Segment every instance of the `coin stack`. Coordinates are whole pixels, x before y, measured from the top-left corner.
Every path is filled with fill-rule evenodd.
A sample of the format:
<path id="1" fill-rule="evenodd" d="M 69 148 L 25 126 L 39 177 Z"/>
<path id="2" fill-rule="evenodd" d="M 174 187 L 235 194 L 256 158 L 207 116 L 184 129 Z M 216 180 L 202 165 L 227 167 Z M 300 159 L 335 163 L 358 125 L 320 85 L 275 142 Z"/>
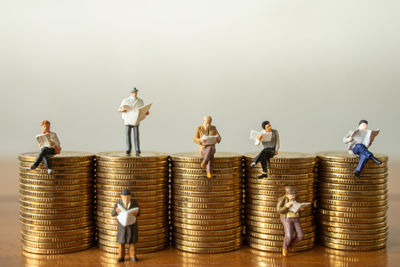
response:
<path id="1" fill-rule="evenodd" d="M 387 195 L 387 182 L 388 170 L 387 165 L 388 157 L 379 153 L 374 156 L 384 163 L 378 165 L 370 160 L 366 165 L 361 174 L 360 178 L 355 177 L 354 173 L 360 157 L 344 152 L 324 152 L 318 153 L 319 162 L 318 185 L 318 235 L 320 243 L 324 246 L 335 249 L 343 250 L 360 251 L 377 250 L 385 247 L 387 238 L 388 230 L 386 218 L 386 212 L 388 208 Z"/>
<path id="2" fill-rule="evenodd" d="M 197 153 L 179 153 L 171 156 L 172 170 L 172 191 L 171 195 L 173 239 L 173 243 L 177 249 L 188 252 L 201 253 L 219 253 L 231 251 L 238 249 L 241 245 L 242 237 L 241 215 L 242 199 L 242 156 L 235 153 L 231 153 L 217 152 L 213 160 L 213 178 L 207 178 L 205 169 L 201 167 L 202 157 Z"/>
<path id="3" fill-rule="evenodd" d="M 142 152 L 140 156 L 126 156 L 124 152 L 103 152 L 96 155 L 97 162 L 96 183 L 97 211 L 98 246 L 105 251 L 112 253 L 118 253 L 117 232 L 117 218 L 111 216 L 112 211 L 117 201 L 121 199 L 121 193 L 123 189 L 129 189 L 133 198 L 137 200 L 141 214 L 137 217 L 138 231 L 138 242 L 136 246 L 138 253 L 148 253 L 160 250 L 164 248 L 169 244 L 168 199 L 169 162 L 167 154 L 156 152 Z"/>
<path id="4" fill-rule="evenodd" d="M 279 154 L 270 159 L 268 166 L 268 178 L 258 179 L 256 177 L 263 173 L 261 166 L 257 165 L 252 168 L 250 166 L 257 153 L 249 153 L 244 156 L 245 160 L 246 177 L 245 179 L 246 201 L 245 213 L 246 223 L 246 236 L 249 246 L 256 249 L 272 252 L 281 252 L 283 244 L 284 234 L 283 226 L 277 208 L 277 199 L 285 194 L 285 186 L 292 186 L 296 187 L 298 194 L 297 202 L 308 202 L 313 203 L 315 198 L 316 157 L 310 154 L 289 152 L 279 152 Z M 315 231 L 314 218 L 312 210 L 312 205 L 308 205 L 301 213 L 300 221 L 304 234 L 304 239 L 293 246 L 289 251 L 303 251 L 311 249 L 314 245 L 315 235 Z"/>
<path id="5" fill-rule="evenodd" d="M 42 162 L 35 170 L 29 169 L 39 152 L 23 153 L 19 157 L 20 162 L 19 175 L 19 194 L 22 247 L 27 252 L 39 254 L 57 254 L 73 252 L 83 250 L 92 246 L 94 242 L 93 197 L 94 163 L 94 154 L 82 152 L 63 152 L 51 158 L 53 173 L 49 175 Z"/>

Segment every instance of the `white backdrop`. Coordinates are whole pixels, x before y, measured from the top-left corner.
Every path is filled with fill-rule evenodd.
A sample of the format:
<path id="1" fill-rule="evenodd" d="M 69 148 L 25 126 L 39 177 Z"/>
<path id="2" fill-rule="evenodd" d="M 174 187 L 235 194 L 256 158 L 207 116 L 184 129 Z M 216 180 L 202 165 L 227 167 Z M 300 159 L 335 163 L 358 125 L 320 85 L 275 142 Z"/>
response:
<path id="1" fill-rule="evenodd" d="M 260 129 L 260 123 L 267 118 L 280 133 L 282 150 L 309 152 L 345 148 L 341 138 L 362 119 L 369 119 L 371 128 L 383 129 L 370 150 L 388 153 L 392 157 L 400 158 L 398 139 L 399 128 L 400 40 L 400 2 L 395 0 L 379 1 L 356 0 L 250 1 L 216 0 L 204 1 L 175 0 L 141 1 L 102 1 L 2 0 L 0 4 L 0 91 L 1 154 L 12 155 L 38 149 L 34 137 L 40 130 L 40 122 L 45 119 L 52 121 L 52 129 L 58 133 L 64 150 L 79 150 L 97 152 L 111 150 L 125 150 L 123 122 L 117 110 L 121 100 L 129 95 L 129 88 L 136 85 L 140 89 L 139 96 L 147 103 L 154 102 L 150 116 L 140 125 L 142 150 L 155 150 L 170 153 L 184 151 L 198 151 L 192 139 L 196 126 L 202 123 L 202 115 L 211 114 L 222 136 L 222 142 L 216 150 L 242 152 L 258 150 L 249 139 L 249 129 Z"/>

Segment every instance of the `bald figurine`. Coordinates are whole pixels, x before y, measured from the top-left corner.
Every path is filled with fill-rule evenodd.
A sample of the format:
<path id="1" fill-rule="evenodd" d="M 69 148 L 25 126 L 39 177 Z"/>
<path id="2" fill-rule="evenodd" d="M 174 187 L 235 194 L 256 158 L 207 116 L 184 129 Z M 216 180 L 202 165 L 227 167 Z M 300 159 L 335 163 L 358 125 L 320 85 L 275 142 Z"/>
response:
<path id="1" fill-rule="evenodd" d="M 202 157 L 202 162 L 201 164 L 202 168 L 206 168 L 207 178 L 212 178 L 212 162 L 216 151 L 215 144 L 208 144 L 205 138 L 208 137 L 216 137 L 216 143 L 221 143 L 221 137 L 215 126 L 210 124 L 213 122 L 211 116 L 205 116 L 204 119 L 203 124 L 197 127 L 193 139 L 195 143 L 199 145 L 199 151 Z"/>

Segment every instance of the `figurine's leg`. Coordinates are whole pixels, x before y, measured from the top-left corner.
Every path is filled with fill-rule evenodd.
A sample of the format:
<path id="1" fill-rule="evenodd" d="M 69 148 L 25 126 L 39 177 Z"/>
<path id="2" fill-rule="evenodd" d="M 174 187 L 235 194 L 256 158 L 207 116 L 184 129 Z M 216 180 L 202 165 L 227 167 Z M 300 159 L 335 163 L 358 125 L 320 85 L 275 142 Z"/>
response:
<path id="1" fill-rule="evenodd" d="M 293 225 L 291 222 L 292 218 L 285 218 L 281 220 L 283 221 L 282 222 L 284 227 L 284 236 L 283 249 L 287 250 L 291 243 L 293 239 Z"/>
<path id="2" fill-rule="evenodd" d="M 129 256 L 131 259 L 131 261 L 138 261 L 138 259 L 136 257 L 136 253 L 135 244 L 131 243 L 130 245 L 129 243 Z"/>
<path id="3" fill-rule="evenodd" d="M 125 259 L 125 244 L 122 244 L 118 243 L 118 260 L 116 261 L 121 262 L 123 262 Z"/>
<path id="4" fill-rule="evenodd" d="M 136 155 L 138 155 L 136 156 L 140 155 L 141 152 L 140 149 L 139 132 L 139 126 L 133 126 L 134 139 Z"/>
<path id="5" fill-rule="evenodd" d="M 126 136 L 126 149 L 127 147 L 126 154 L 129 155 L 130 155 L 132 147 L 131 136 L 131 131 L 132 127 L 131 125 L 127 125 L 125 126 Z"/>
<path id="6" fill-rule="evenodd" d="M 294 221 L 293 225 L 296 232 L 296 238 L 292 243 L 291 245 L 295 244 L 295 243 L 300 241 L 303 240 L 304 236 L 304 233 L 300 224 L 300 222 L 299 218 L 295 218 Z"/>
<path id="7" fill-rule="evenodd" d="M 206 166 L 206 170 L 208 173 L 212 173 L 213 162 L 215 151 L 215 147 L 211 146 L 211 148 L 209 154 L 209 159 Z"/>
<path id="8" fill-rule="evenodd" d="M 31 169 L 34 169 L 38 167 L 43 159 L 45 153 L 46 147 L 42 147 L 40 152 L 35 161 L 31 167 Z"/>
<path id="9" fill-rule="evenodd" d="M 55 153 L 55 152 L 54 148 L 46 148 L 43 154 L 43 160 L 45 165 L 48 170 L 51 170 L 52 168 L 51 160 L 50 160 L 49 156 L 54 155 Z"/>

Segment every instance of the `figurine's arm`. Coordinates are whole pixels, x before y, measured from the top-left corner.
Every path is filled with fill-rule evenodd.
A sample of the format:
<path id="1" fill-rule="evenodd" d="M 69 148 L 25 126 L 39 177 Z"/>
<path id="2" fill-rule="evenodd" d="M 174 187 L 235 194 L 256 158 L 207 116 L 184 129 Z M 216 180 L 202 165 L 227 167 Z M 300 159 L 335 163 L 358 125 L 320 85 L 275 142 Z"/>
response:
<path id="1" fill-rule="evenodd" d="M 287 205 L 288 204 L 291 202 L 286 203 L 286 205 L 284 203 L 285 202 L 285 198 L 283 198 L 279 200 L 277 204 L 277 212 L 281 214 L 286 214 L 288 211 L 289 207 L 286 206 L 291 206 L 292 205 Z"/>
<path id="2" fill-rule="evenodd" d="M 217 142 L 220 143 L 221 141 L 221 137 L 217 129 L 216 128 L 215 126 L 215 131 L 217 136 L 218 134 Z"/>
<path id="3" fill-rule="evenodd" d="M 349 131 L 347 135 L 343 138 L 343 142 L 347 144 L 348 143 L 352 141 L 352 137 L 351 136 L 353 132 L 354 131 Z"/>
<path id="4" fill-rule="evenodd" d="M 118 213 L 117 208 L 119 211 L 119 207 L 118 209 L 117 204 L 115 204 L 114 208 L 111 214 L 113 217 L 118 215 Z"/>
<path id="5" fill-rule="evenodd" d="M 137 201 L 134 199 L 133 198 L 131 204 L 132 208 L 137 208 L 135 207 L 139 208 L 139 210 L 132 213 L 134 214 L 131 215 L 135 216 L 139 216 L 141 212 L 141 210 L 139 206 Z"/>
<path id="6" fill-rule="evenodd" d="M 193 140 L 196 144 L 201 145 L 201 144 L 200 140 L 202 136 L 201 135 L 199 127 L 197 127 L 194 135 Z"/>
<path id="7" fill-rule="evenodd" d="M 275 151 L 275 155 L 277 155 L 280 148 L 280 140 L 278 131 L 276 131 L 276 140 Z"/>

